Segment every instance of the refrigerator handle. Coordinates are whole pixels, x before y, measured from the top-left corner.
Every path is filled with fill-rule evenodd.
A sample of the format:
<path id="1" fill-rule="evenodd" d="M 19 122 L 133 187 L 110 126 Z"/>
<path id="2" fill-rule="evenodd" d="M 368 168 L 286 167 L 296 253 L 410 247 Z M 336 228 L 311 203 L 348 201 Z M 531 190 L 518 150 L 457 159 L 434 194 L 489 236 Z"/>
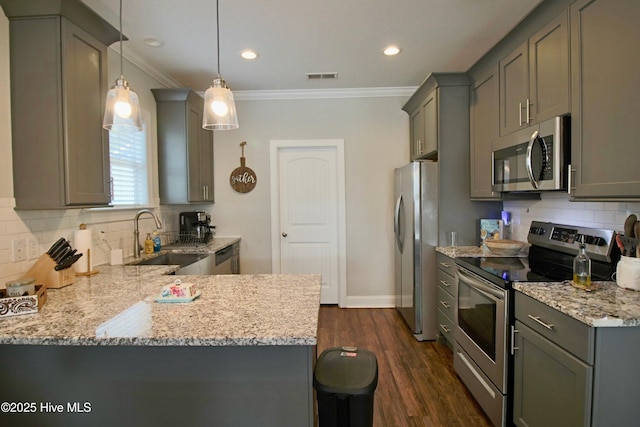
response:
<path id="1" fill-rule="evenodd" d="M 404 209 L 404 204 L 402 195 L 400 195 L 397 200 L 396 205 L 394 216 L 394 230 L 396 241 L 401 254 L 403 252 L 404 238 L 404 230 L 401 223 L 401 214 Z"/>

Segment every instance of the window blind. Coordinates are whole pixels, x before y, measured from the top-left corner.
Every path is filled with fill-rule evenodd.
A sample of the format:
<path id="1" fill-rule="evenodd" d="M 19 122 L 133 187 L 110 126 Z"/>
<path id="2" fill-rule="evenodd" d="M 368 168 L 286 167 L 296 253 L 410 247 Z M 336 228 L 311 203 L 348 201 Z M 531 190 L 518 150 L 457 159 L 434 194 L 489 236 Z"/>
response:
<path id="1" fill-rule="evenodd" d="M 144 123 L 142 131 L 138 132 L 125 133 L 109 132 L 110 150 L 111 176 L 113 180 L 113 196 L 112 201 L 113 205 L 147 205 L 149 201 L 148 192 L 147 151 L 147 136 L 146 123 Z"/>

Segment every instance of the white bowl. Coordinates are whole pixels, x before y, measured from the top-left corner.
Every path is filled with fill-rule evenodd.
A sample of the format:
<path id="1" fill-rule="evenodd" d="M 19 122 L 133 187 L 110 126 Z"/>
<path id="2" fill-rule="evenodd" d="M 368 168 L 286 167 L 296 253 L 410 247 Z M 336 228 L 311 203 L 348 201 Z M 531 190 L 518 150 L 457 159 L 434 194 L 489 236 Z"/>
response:
<path id="1" fill-rule="evenodd" d="M 493 253 L 498 255 L 513 256 L 519 254 L 521 250 L 525 247 L 526 243 L 518 241 L 512 240 L 485 240 L 485 244 L 489 250 Z"/>

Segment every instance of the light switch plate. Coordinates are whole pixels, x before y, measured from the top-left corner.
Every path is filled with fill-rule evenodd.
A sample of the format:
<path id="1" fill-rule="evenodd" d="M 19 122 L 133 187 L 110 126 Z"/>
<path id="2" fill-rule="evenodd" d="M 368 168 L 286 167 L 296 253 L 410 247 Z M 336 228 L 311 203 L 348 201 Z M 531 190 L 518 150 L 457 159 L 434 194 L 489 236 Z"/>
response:
<path id="1" fill-rule="evenodd" d="M 29 260 L 38 258 L 40 254 L 39 245 L 39 243 L 37 239 L 32 237 L 27 239 L 27 246 L 28 258 Z"/>
<path id="2" fill-rule="evenodd" d="M 17 239 L 12 240 L 12 261 L 15 262 L 24 261 L 27 259 L 26 240 L 23 238 Z"/>

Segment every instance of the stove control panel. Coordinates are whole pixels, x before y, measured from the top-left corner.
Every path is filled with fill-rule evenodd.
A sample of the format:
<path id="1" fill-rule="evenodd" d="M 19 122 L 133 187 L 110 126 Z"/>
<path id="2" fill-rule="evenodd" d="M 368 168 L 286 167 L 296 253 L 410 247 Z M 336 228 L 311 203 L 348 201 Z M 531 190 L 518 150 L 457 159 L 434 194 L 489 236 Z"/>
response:
<path id="1" fill-rule="evenodd" d="M 539 246 L 558 251 L 571 254 L 577 254 L 580 242 L 584 242 L 586 246 L 586 251 L 591 258 L 609 262 L 611 261 L 611 252 L 614 244 L 615 234 L 614 230 L 608 230 L 566 225 L 544 222 L 532 221 L 527 239 L 532 245 Z"/>

